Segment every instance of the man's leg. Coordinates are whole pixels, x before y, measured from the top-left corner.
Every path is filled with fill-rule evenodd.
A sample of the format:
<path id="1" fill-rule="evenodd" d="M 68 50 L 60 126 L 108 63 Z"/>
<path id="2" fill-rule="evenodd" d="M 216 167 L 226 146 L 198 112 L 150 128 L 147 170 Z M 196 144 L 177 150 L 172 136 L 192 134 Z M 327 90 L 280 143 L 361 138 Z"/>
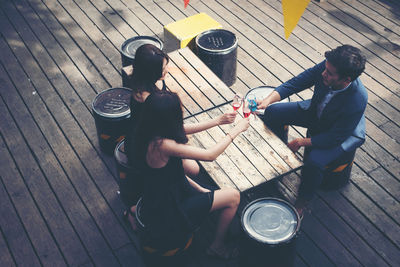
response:
<path id="1" fill-rule="evenodd" d="M 260 116 L 268 128 L 283 141 L 287 144 L 287 136 L 285 132 L 284 126 L 289 125 L 295 125 L 297 126 L 308 127 L 309 123 L 309 118 L 308 111 L 303 109 L 299 106 L 298 102 L 284 102 L 273 104 L 267 107 L 263 116 Z"/>

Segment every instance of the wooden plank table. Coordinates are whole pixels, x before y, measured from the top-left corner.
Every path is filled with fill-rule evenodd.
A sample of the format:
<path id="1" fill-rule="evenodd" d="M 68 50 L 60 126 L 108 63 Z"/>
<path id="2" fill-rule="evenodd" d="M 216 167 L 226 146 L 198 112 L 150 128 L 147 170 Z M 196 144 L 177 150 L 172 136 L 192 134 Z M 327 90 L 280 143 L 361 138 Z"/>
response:
<path id="1" fill-rule="evenodd" d="M 228 187 L 235 188 L 242 192 L 268 181 L 299 169 L 303 164 L 292 151 L 276 136 L 267 128 L 266 128 L 261 120 L 251 115 L 251 125 L 247 131 L 239 135 L 215 161 L 209 162 L 200 162 L 210 176 L 220 188 L 224 188 Z M 235 124 L 223 125 L 201 132 L 189 136 L 189 143 L 198 146 L 205 148 L 211 147 L 225 136 Z M 186 119 L 184 123 L 194 123 L 211 119 L 216 117 L 224 113 L 233 111 L 230 103 L 223 105 Z M 237 120 L 242 117 L 242 114 L 238 114 Z"/>
<path id="2" fill-rule="evenodd" d="M 261 119 L 252 117 L 251 127 L 245 133 L 238 136 L 230 146 L 214 162 L 200 162 L 219 187 L 229 187 L 236 188 L 241 192 L 296 170 L 301 167 L 302 163 L 292 151 L 277 137 L 271 131 L 265 127 Z M 168 90 L 178 93 L 184 107 L 185 123 L 194 123 L 214 118 L 224 113 L 233 111 L 230 103 L 235 93 L 221 81 L 190 49 L 186 47 L 169 53 L 170 60 L 169 67 L 169 73 L 165 80 Z M 190 143 L 205 148 L 210 147 L 221 139 L 229 130 L 232 125 L 223 125 L 191 136 Z M 124 67 L 122 75 L 131 75 L 133 71 L 132 67 Z"/>
<path id="3" fill-rule="evenodd" d="M 224 104 L 231 101 L 235 93 L 221 81 L 188 47 L 186 47 L 172 52 L 168 54 L 170 58 L 169 69 L 169 73 L 166 78 L 166 84 L 169 90 L 176 92 L 180 97 L 185 108 L 185 117 L 192 116 L 194 115 Z"/>
<path id="4" fill-rule="evenodd" d="M 259 118 L 252 117 L 251 127 L 244 133 L 238 136 L 230 146 L 213 162 L 200 162 L 210 176 L 220 188 L 229 187 L 236 188 L 241 192 L 296 170 L 302 166 L 302 162 L 297 157 L 286 145 L 267 128 Z M 168 89 L 177 93 L 180 97 L 185 108 L 185 123 L 194 123 L 214 118 L 224 113 L 233 111 L 230 103 L 235 93 L 223 83 L 188 47 L 174 51 L 168 54 L 170 58 L 169 73 L 166 78 L 166 82 Z M 206 148 L 221 140 L 233 125 L 223 125 L 190 136 L 190 144 Z"/>

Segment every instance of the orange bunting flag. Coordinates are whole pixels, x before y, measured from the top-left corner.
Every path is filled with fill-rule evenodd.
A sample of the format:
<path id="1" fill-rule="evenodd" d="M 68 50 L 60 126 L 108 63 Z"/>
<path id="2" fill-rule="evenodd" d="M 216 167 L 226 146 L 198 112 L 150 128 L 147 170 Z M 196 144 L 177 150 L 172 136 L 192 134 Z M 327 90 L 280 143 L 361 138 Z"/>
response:
<path id="1" fill-rule="evenodd" d="M 298 22 L 310 1 L 311 0 L 282 0 L 282 5 L 284 21 L 284 27 L 285 35 L 286 39 L 288 39 L 292 31 L 296 26 Z"/>
<path id="2" fill-rule="evenodd" d="M 184 8 L 186 8 L 189 3 L 190 0 L 184 0 Z"/>

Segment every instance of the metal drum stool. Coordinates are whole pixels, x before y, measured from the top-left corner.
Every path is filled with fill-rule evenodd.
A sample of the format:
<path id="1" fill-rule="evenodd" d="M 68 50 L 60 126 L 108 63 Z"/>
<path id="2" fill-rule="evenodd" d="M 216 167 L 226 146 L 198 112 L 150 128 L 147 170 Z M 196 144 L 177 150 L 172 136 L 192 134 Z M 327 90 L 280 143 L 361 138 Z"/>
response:
<path id="1" fill-rule="evenodd" d="M 184 266 L 188 259 L 187 251 L 190 247 L 192 243 L 193 239 L 193 234 L 188 236 L 186 244 L 182 247 L 165 250 L 161 250 L 153 247 L 152 245 L 147 243 L 143 237 L 145 230 L 145 225 L 143 222 L 141 213 L 143 208 L 142 203 L 142 198 L 140 198 L 136 206 L 136 220 L 141 241 L 142 248 L 144 252 L 144 257 L 145 261 L 148 266 L 169 266 L 173 267 L 178 266 Z"/>
<path id="2" fill-rule="evenodd" d="M 241 266 L 292 266 L 295 256 L 295 243 L 298 232 L 300 228 L 300 218 L 295 208 L 289 203 L 283 200 L 275 198 L 260 198 L 249 203 L 243 210 L 241 218 L 241 224 L 245 235 L 244 239 L 241 243 L 240 260 Z"/>
<path id="3" fill-rule="evenodd" d="M 134 59 L 136 52 L 137 49 L 141 46 L 145 44 L 151 44 L 157 47 L 161 50 L 162 50 L 163 46 L 163 44 L 158 38 L 150 36 L 137 36 L 132 38 L 131 38 L 124 41 L 120 48 L 121 57 L 122 63 L 122 67 L 128 66 L 129 65 L 133 65 Z"/>
<path id="4" fill-rule="evenodd" d="M 337 159 L 325 166 L 325 172 L 324 170 L 323 180 L 320 186 L 321 189 L 327 191 L 336 190 L 344 186 L 349 182 L 351 174 L 352 167 L 356 151 L 357 150 L 354 150 L 346 152 Z M 306 158 L 310 150 L 306 148 L 304 154 L 304 159 Z"/>
<path id="5" fill-rule="evenodd" d="M 127 132 L 130 114 L 129 101 L 130 103 L 131 90 L 127 88 L 111 88 L 99 93 L 92 102 L 92 110 L 95 121 L 98 138 L 101 150 L 106 153 L 112 155 L 117 144 L 120 141 L 124 138 Z"/>
<path id="6" fill-rule="evenodd" d="M 196 42 L 197 55 L 228 87 L 234 84 L 236 80 L 237 56 L 237 49 L 238 43 L 235 34 L 229 31 L 221 29 L 212 29 L 204 32 L 198 35 L 195 40 Z"/>

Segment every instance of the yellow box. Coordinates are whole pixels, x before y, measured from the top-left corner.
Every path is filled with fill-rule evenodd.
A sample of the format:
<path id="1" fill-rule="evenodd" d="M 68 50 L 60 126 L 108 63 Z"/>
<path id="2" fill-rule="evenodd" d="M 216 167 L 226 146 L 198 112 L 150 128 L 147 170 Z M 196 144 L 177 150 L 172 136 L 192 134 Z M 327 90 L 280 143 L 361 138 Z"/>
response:
<path id="1" fill-rule="evenodd" d="M 199 34 L 207 30 L 214 29 L 219 29 L 223 26 L 205 13 L 200 13 L 186 18 L 169 24 L 164 26 L 164 49 L 168 52 L 188 46 L 192 49 L 194 46 L 194 38 Z"/>

